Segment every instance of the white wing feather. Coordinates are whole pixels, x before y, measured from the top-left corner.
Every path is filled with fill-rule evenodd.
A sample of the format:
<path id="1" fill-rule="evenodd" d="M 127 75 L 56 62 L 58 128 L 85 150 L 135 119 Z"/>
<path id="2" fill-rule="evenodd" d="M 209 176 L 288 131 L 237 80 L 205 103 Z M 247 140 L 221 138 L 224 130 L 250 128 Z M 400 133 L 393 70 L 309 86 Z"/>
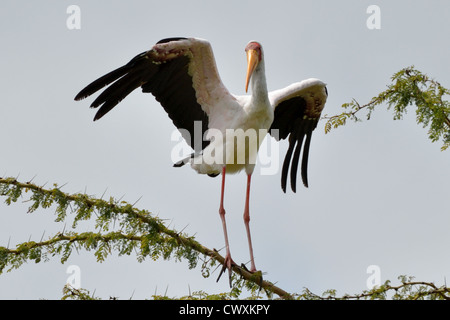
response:
<path id="1" fill-rule="evenodd" d="M 277 90 L 269 92 L 269 98 L 270 102 L 274 109 L 282 102 L 289 99 L 300 96 L 303 97 L 308 105 L 314 105 L 319 107 L 321 112 L 323 108 L 327 99 L 326 84 L 320 80 L 315 78 L 310 78 L 299 82 L 294 83 L 282 89 Z"/>

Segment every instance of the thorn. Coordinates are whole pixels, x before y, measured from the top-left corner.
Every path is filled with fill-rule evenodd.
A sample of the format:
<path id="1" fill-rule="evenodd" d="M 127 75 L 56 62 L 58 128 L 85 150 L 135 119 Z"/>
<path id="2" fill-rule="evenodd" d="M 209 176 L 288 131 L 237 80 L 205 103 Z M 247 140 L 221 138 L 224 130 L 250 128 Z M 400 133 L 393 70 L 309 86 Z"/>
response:
<path id="1" fill-rule="evenodd" d="M 167 297 L 167 293 L 169 285 L 167 285 L 166 290 L 164 294 L 165 297 Z"/>
<path id="2" fill-rule="evenodd" d="M 104 194 L 105 195 L 108 189 L 107 187 L 100 198 L 102 201 L 103 199 Z"/>
<path id="3" fill-rule="evenodd" d="M 132 208 L 133 207 L 141 200 L 143 196 L 140 196 L 137 200 L 137 201 L 132 204 Z"/>
<path id="4" fill-rule="evenodd" d="M 185 227 L 178 232 L 177 233 L 179 236 L 189 225 L 188 223 Z"/>
<path id="5" fill-rule="evenodd" d="M 213 249 L 214 251 L 218 253 L 225 248 L 227 247 L 225 246 L 221 247 L 218 251 L 217 249 Z"/>
<path id="6" fill-rule="evenodd" d="M 62 185 L 58 187 L 60 188 L 57 188 L 60 190 L 69 183 L 67 182 Z"/>
<path id="7" fill-rule="evenodd" d="M 32 179 L 27 182 L 27 184 L 31 184 L 34 179 L 36 178 L 37 174 L 35 174 Z"/>
<path id="8" fill-rule="evenodd" d="M 45 234 L 45 229 L 41 237 L 40 241 L 41 243 Z"/>

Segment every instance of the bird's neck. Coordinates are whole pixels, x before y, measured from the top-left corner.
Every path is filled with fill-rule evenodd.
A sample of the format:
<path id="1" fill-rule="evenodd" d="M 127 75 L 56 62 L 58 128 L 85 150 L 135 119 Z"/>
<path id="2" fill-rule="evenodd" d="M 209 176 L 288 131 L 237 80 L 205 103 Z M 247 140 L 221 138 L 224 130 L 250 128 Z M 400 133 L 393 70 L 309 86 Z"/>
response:
<path id="1" fill-rule="evenodd" d="M 252 105 L 258 106 L 268 105 L 269 103 L 268 96 L 268 92 L 265 74 L 265 70 L 262 62 L 254 72 L 251 79 L 252 96 L 251 100 L 253 101 Z"/>

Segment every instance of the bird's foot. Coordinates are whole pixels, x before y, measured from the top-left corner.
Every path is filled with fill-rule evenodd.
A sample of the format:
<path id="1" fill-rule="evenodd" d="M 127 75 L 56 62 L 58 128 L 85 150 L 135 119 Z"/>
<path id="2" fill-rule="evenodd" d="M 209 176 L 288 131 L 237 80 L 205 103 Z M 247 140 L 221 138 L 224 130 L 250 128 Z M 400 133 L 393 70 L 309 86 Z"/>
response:
<path id="1" fill-rule="evenodd" d="M 241 264 L 241 268 L 246 271 L 252 274 L 251 279 L 261 287 L 262 285 L 263 280 L 262 271 L 260 270 L 255 270 L 257 269 L 253 266 L 250 270 L 244 265 L 246 264 Z"/>
<path id="2" fill-rule="evenodd" d="M 253 265 L 250 269 L 247 268 L 245 264 L 241 264 L 241 268 L 242 268 L 246 271 L 252 273 L 258 272 L 257 271 L 256 269 Z"/>
<path id="3" fill-rule="evenodd" d="M 230 254 L 228 253 L 227 252 L 222 268 L 216 281 L 218 282 L 225 270 L 228 269 L 229 277 L 229 282 L 231 288 L 232 286 L 232 280 L 231 282 L 232 267 L 237 264 L 233 261 Z"/>

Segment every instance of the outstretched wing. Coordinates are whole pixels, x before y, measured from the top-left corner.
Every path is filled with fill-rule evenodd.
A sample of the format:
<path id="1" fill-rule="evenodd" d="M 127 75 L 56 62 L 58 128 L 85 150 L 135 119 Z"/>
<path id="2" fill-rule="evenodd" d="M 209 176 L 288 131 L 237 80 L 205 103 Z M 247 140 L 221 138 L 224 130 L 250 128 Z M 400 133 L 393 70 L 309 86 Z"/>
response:
<path id="1" fill-rule="evenodd" d="M 210 142 L 203 140 L 203 135 L 208 128 L 209 116 L 218 105 L 218 101 L 225 105 L 234 98 L 223 85 L 219 76 L 211 46 L 206 40 L 194 38 L 168 38 L 160 41 L 150 50 L 139 54 L 125 65 L 104 75 L 87 86 L 76 95 L 75 100 L 82 100 L 108 85 L 108 87 L 91 103 L 91 108 L 99 108 L 93 120 L 98 120 L 112 109 L 134 90 L 141 87 L 143 92 L 151 92 L 164 108 L 189 145 L 197 152 L 205 148 Z M 200 124 L 195 121 L 201 121 L 201 136 L 195 128 Z"/>
<path id="2" fill-rule="evenodd" d="M 301 150 L 303 145 L 301 169 L 302 180 L 305 187 L 308 187 L 307 169 L 309 150 L 312 133 L 316 127 L 327 98 L 327 92 L 326 85 L 321 81 L 317 79 L 308 79 L 301 82 L 292 84 L 286 88 L 270 92 L 269 97 L 271 103 L 274 109 L 274 120 L 270 129 L 270 134 L 278 140 L 289 138 L 289 146 L 283 164 L 282 170 L 281 185 L 284 192 L 286 192 L 287 178 L 290 164 L 291 164 L 290 173 L 291 189 L 296 193 L 296 179 Z"/>

